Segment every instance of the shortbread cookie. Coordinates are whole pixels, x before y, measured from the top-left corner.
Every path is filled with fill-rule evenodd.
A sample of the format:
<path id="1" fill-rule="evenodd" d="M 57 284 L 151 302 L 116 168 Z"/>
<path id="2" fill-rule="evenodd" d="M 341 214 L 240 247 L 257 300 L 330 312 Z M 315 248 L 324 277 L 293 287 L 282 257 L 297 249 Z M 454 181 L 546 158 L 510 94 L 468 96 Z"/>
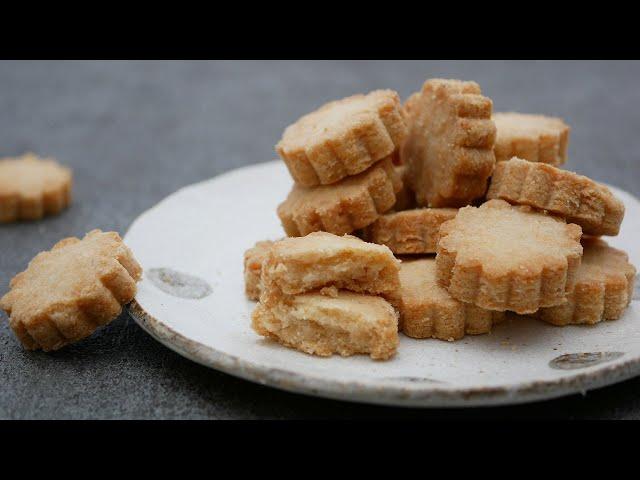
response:
<path id="1" fill-rule="evenodd" d="M 387 247 L 365 242 L 359 238 L 347 235 L 341 237 L 323 232 L 316 232 L 303 237 L 286 238 L 273 244 L 262 267 L 262 280 L 264 287 L 261 301 L 265 302 L 274 297 L 299 294 L 326 287 L 334 287 L 356 292 L 383 296 L 394 301 L 399 298 L 399 262 Z"/>
<path id="2" fill-rule="evenodd" d="M 502 321 L 506 317 L 504 312 L 485 310 L 473 305 L 456 300 L 442 287 L 438 283 L 436 279 L 436 263 L 434 258 L 423 258 L 425 259 L 402 261 L 400 275 L 402 298 L 401 321 L 401 331 L 410 337 L 419 338 L 434 338 L 451 341 L 460 339 L 466 334 L 480 334 L 489 333 L 493 325 Z"/>
<path id="3" fill-rule="evenodd" d="M 409 167 L 409 178 L 419 206 L 458 207 L 466 205 L 486 192 L 488 178 L 491 174 L 495 161 L 493 149 L 496 129 L 491 117 L 492 101 L 482 95 L 478 83 L 455 80 L 432 79 L 425 82 L 420 95 L 410 99 L 409 135 L 402 148 L 401 158 Z"/>
<path id="4" fill-rule="evenodd" d="M 451 208 L 422 208 L 390 213 L 383 215 L 371 225 L 366 228 L 363 233 L 363 239 L 369 242 L 386 245 L 395 254 L 420 254 L 435 253 L 441 224 L 455 217 L 459 210 Z"/>
<path id="5" fill-rule="evenodd" d="M 345 356 L 356 354 L 369 354 L 372 359 L 386 360 L 395 354 L 398 344 L 398 314 L 390 304 L 380 297 L 343 291 L 339 291 L 335 297 L 314 293 L 310 293 L 284 298 L 268 306 L 260 302 L 252 314 L 252 327 L 259 334 L 306 353 L 322 356 L 329 356 L 335 353 Z"/>
<path id="6" fill-rule="evenodd" d="M 398 211 L 407 210 L 415 207 L 415 196 L 409 185 L 408 181 L 406 180 L 407 170 L 407 165 L 400 165 L 395 167 L 395 171 L 398 178 L 402 179 L 402 187 L 396 194 L 396 201 L 391 210 Z"/>
<path id="7" fill-rule="evenodd" d="M 21 157 L 0 159 L 0 223 L 6 223 L 21 220 L 34 220 L 59 213 L 68 206 L 71 200 L 72 175 L 71 170 L 60 165 L 52 159 L 42 159 L 31 153 L 27 153 Z"/>
<path id="8" fill-rule="evenodd" d="M 306 188 L 295 183 L 285 202 L 279 205 L 277 212 L 287 236 L 302 236 L 315 231 L 325 231 L 339 235 L 351 233 L 372 223 L 383 213 L 391 209 L 396 201 L 396 192 L 402 188 L 402 181 L 395 171 L 390 159 L 387 158 L 364 172 L 347 178 L 335 184 Z"/>
<path id="9" fill-rule="evenodd" d="M 258 300 L 262 289 L 261 276 L 262 266 L 274 242 L 272 241 L 259 241 L 252 247 L 245 252 L 244 257 L 244 268 L 245 290 L 246 296 L 251 300 Z"/>
<path id="10" fill-rule="evenodd" d="M 569 222 L 580 225 L 586 235 L 617 235 L 624 216 L 624 204 L 613 195 L 608 188 L 586 177 L 542 163 L 531 162 L 514 157 L 507 161 L 497 163 L 486 198 L 500 198 L 516 204 L 528 205 L 537 208 L 546 210 L 563 217 Z"/>
<path id="11" fill-rule="evenodd" d="M 41 348 L 45 351 L 55 350 L 89 336 L 100 326 L 108 323 L 119 315 L 123 305 L 131 301 L 136 293 L 136 283 L 141 277 L 142 269 L 117 233 L 92 230 L 82 240 L 72 237 L 63 239 L 49 251 L 39 253 L 29 264 L 28 268 L 14 277 L 10 284 L 11 289 L 0 301 L 0 307 L 8 313 L 11 328 L 26 349 L 32 350 Z"/>
<path id="12" fill-rule="evenodd" d="M 454 298 L 487 309 L 500 311 L 511 310 L 521 314 L 535 312 L 538 308 L 559 305 L 565 302 L 566 293 L 572 290 L 582 253 L 580 242 L 581 228 L 574 224 L 567 224 L 560 218 L 525 207 L 515 207 L 502 200 L 491 200 L 479 207 L 467 207 L 460 209 L 456 217 L 441 226 L 436 259 L 438 280 Z"/>
<path id="13" fill-rule="evenodd" d="M 593 324 L 605 320 L 615 320 L 620 318 L 632 299 L 636 270 L 634 266 L 629 263 L 628 256 L 625 252 L 610 247 L 602 240 L 595 238 L 586 238 L 582 241 L 584 250 L 581 264 L 576 275 L 576 282 L 573 292 L 567 296 L 567 303 L 560 306 L 540 309 L 535 315 L 542 320 L 557 325 L 580 324 Z"/>
<path id="14" fill-rule="evenodd" d="M 381 159 L 391 155 L 403 141 L 407 132 L 403 111 L 398 94 L 390 90 L 378 90 L 365 95 L 356 95 L 328 103 L 319 109 L 303 117 L 286 129 L 281 140 L 276 146 L 276 150 L 285 162 L 294 180 L 302 186 L 310 187 L 322 184 L 334 183 L 346 177 L 362 172 Z"/>
<path id="15" fill-rule="evenodd" d="M 497 131 L 495 146 L 494 150 L 497 162 L 508 160 L 515 156 L 534 162 L 540 162 L 555 165 L 561 165 L 566 162 L 570 127 L 564 123 L 562 119 L 540 115 L 524 114 L 511 112 L 495 113 L 493 117 Z"/>

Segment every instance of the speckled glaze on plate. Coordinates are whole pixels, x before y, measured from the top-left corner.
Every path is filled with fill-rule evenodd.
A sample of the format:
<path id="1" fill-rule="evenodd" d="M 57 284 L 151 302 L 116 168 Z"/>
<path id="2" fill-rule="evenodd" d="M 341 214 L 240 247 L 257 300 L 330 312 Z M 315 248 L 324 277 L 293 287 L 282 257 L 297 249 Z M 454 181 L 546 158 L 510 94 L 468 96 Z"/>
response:
<path id="1" fill-rule="evenodd" d="M 245 298 L 242 266 L 243 252 L 258 240 L 280 238 L 283 232 L 275 212 L 277 204 L 285 198 L 292 182 L 283 163 L 275 161 L 236 170 L 180 190 L 140 216 L 132 225 L 124 239 L 146 271 L 129 311 L 138 324 L 160 342 L 191 360 L 248 380 L 286 390 L 336 399 L 401 406 L 440 407 L 511 404 L 551 398 L 605 386 L 640 374 L 640 303 L 635 299 L 622 319 L 591 326 L 557 327 L 530 319 L 513 318 L 497 326 L 491 335 L 468 336 L 457 342 L 412 339 L 402 335 L 397 355 L 388 362 L 374 362 L 365 356 L 318 358 L 286 348 L 258 336 L 250 329 L 250 314 L 255 304 Z M 635 265 L 640 265 L 640 248 L 636 242 L 640 228 L 640 202 L 628 193 L 611 188 L 626 205 L 626 213 L 620 236 L 606 239 L 611 245 L 626 250 Z"/>

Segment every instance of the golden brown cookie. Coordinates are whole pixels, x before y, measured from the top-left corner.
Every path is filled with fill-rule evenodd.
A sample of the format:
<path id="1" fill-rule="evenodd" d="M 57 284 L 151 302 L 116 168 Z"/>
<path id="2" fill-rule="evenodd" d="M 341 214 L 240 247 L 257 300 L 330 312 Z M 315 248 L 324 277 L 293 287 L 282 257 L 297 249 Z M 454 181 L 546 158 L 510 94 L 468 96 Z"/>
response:
<path id="1" fill-rule="evenodd" d="M 136 293 L 136 283 L 141 277 L 142 269 L 117 233 L 92 230 L 82 240 L 72 237 L 63 239 L 49 251 L 39 253 L 29 264 L 28 268 L 14 277 L 10 284 L 10 290 L 0 301 L 0 307 L 8 313 L 11 328 L 26 349 L 32 350 L 41 348 L 45 351 L 55 350 L 89 336 L 100 326 L 108 323 L 119 315 L 123 305 L 131 301 Z"/>
<path id="2" fill-rule="evenodd" d="M 258 300 L 262 289 L 261 276 L 262 266 L 274 242 L 272 241 L 259 241 L 252 247 L 245 252 L 244 257 L 244 268 L 245 290 L 246 296 L 251 300 Z"/>
<path id="3" fill-rule="evenodd" d="M 454 80 L 431 79 L 425 82 L 419 96 L 411 97 L 410 103 L 409 134 L 402 148 L 401 157 L 409 167 L 409 177 L 418 205 L 436 207 L 461 207 L 484 195 L 495 161 L 493 149 L 496 129 L 491 117 L 492 103 L 490 99 L 481 95 L 481 90 L 477 83 Z"/>
<path id="4" fill-rule="evenodd" d="M 491 200 L 478 207 L 467 207 L 460 209 L 456 217 L 441 226 L 436 259 L 438 281 L 454 298 L 487 309 L 500 311 L 509 310 L 524 314 L 535 312 L 538 308 L 559 305 L 566 301 L 566 293 L 572 291 L 582 252 L 580 227 L 574 224 L 567 224 L 560 218 L 525 207 L 515 207 L 502 200 Z"/>
<path id="5" fill-rule="evenodd" d="M 439 235 L 440 226 L 446 221 L 450 220 L 456 216 L 458 210 L 451 208 L 420 208 L 417 209 L 388 213 L 381 216 L 363 231 L 363 239 L 369 242 L 385 245 L 395 254 L 420 254 L 435 253 Z"/>
<path id="6" fill-rule="evenodd" d="M 451 297 L 447 290 L 439 285 L 436 278 L 436 263 L 434 258 L 425 258 L 417 260 L 402 261 L 400 272 L 402 298 L 401 319 L 401 331 L 410 337 L 419 338 L 434 338 L 450 341 L 458 340 L 466 334 L 480 334 L 489 333 L 493 325 L 504 320 L 505 316 L 504 312 L 485 310 L 471 304 L 461 302 Z"/>
<path id="7" fill-rule="evenodd" d="M 307 188 L 295 184 L 285 201 L 279 205 L 277 212 L 287 236 L 302 236 L 315 231 L 325 231 L 339 235 L 351 233 L 372 223 L 383 213 L 391 209 L 396 201 L 396 192 L 402 188 L 402 181 L 395 171 L 390 159 L 386 158 L 366 171 L 333 184 Z"/>
<path id="8" fill-rule="evenodd" d="M 534 162 L 540 162 L 558 166 L 566 163 L 570 128 L 561 118 L 511 112 L 494 113 L 493 118 L 497 131 L 496 141 L 494 149 L 497 162 L 508 160 L 514 156 Z"/>
<path id="9" fill-rule="evenodd" d="M 380 297 L 353 293 L 346 291 L 338 291 L 334 297 L 315 293 L 309 293 L 288 297 L 283 297 L 268 306 L 262 303 L 258 304 L 252 315 L 252 327 L 259 334 L 277 341 L 282 344 L 309 354 L 329 356 L 335 353 L 345 356 L 356 354 L 369 354 L 372 359 L 385 360 L 394 355 L 398 345 L 398 314 L 390 304 Z"/>
<path id="10" fill-rule="evenodd" d="M 624 216 L 624 204 L 613 195 L 608 188 L 586 177 L 542 163 L 531 162 L 514 157 L 507 161 L 497 163 L 486 198 L 492 199 L 499 198 L 515 204 L 527 205 L 537 208 L 547 210 L 566 219 L 570 223 L 574 223 L 581 226 L 585 234 L 596 235 L 617 235 Z"/>
<path id="11" fill-rule="evenodd" d="M 636 269 L 628 260 L 628 255 L 624 252 L 608 246 L 605 242 L 597 238 L 583 238 L 583 245 L 584 251 L 580 267 L 577 272 L 575 286 L 573 292 L 567 296 L 567 303 L 561 306 L 540 309 L 535 315 L 542 320 L 557 325 L 580 324 L 593 324 L 605 320 L 615 320 L 620 318 L 631 301 L 636 273 Z"/>
<path id="12" fill-rule="evenodd" d="M 317 110 L 300 118 L 297 122 L 286 128 L 282 138 L 275 149 L 285 162 L 294 180 L 302 186 L 308 187 L 334 183 L 346 177 L 362 172 L 378 161 L 391 155 L 406 137 L 406 126 L 401 104 L 397 93 L 390 90 L 378 90 L 365 95 L 356 95 L 328 103 Z"/>
<path id="13" fill-rule="evenodd" d="M 295 295 L 327 287 L 333 287 L 357 292 L 384 296 L 395 301 L 399 296 L 399 262 L 387 247 L 365 242 L 356 237 L 346 235 L 342 237 L 323 232 L 316 232 L 303 237 L 286 238 L 273 244 L 263 264 L 262 273 L 263 293 L 260 300 L 264 303 L 272 298 L 287 295 Z"/>
<path id="14" fill-rule="evenodd" d="M 71 198 L 72 176 L 71 170 L 60 165 L 52 159 L 42 159 L 31 153 L 27 153 L 21 157 L 0 159 L 0 223 L 6 223 L 21 220 L 32 220 L 39 219 L 45 216 L 58 214 L 69 205 Z"/>

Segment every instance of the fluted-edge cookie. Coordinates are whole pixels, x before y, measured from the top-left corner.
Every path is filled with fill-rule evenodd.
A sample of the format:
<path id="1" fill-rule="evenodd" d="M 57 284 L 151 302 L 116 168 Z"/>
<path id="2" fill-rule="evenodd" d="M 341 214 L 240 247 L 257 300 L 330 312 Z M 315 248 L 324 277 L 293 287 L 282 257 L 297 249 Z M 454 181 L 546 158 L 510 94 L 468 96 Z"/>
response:
<path id="1" fill-rule="evenodd" d="M 505 313 L 481 309 L 474 305 L 458 301 L 449 294 L 446 289 L 439 285 L 436 278 L 436 265 L 434 257 L 415 260 L 406 260 L 402 262 L 400 272 L 402 303 L 400 322 L 402 332 L 413 338 L 436 338 L 442 340 L 453 341 L 461 338 L 466 334 L 472 335 L 489 333 L 493 325 L 505 320 Z"/>
<path id="2" fill-rule="evenodd" d="M 253 300 L 258 300 L 262 289 L 261 276 L 262 266 L 274 242 L 272 241 L 259 241 L 252 247 L 245 251 L 244 256 L 244 268 L 245 292 L 248 299 Z"/>
<path id="3" fill-rule="evenodd" d="M 624 216 L 624 204 L 613 195 L 607 187 L 581 175 L 545 164 L 531 162 L 515 157 L 507 161 L 497 163 L 487 195 L 489 199 L 499 198 L 515 204 L 527 205 L 546 210 L 563 217 L 570 223 L 574 223 L 581 226 L 585 234 L 594 235 L 617 235 Z"/>
<path id="4" fill-rule="evenodd" d="M 402 181 L 395 171 L 390 159 L 386 158 L 362 173 L 344 179 L 338 183 L 307 188 L 295 183 L 287 198 L 277 209 L 277 213 L 288 236 L 303 236 L 316 231 L 325 231 L 339 235 L 351 233 L 372 223 L 383 213 L 391 209 L 396 201 L 396 194 L 402 187 Z"/>
<path id="5" fill-rule="evenodd" d="M 571 324 L 594 324 L 604 320 L 615 320 L 620 318 L 629 304 L 632 298 L 636 272 L 635 267 L 629 263 L 628 256 L 625 252 L 608 246 L 606 242 L 594 237 L 589 237 L 582 240 L 584 251 L 580 267 L 577 272 L 575 286 L 572 293 L 567 296 L 567 303 L 560 306 L 540 309 L 535 315 L 542 320 L 559 326 Z"/>
<path id="6" fill-rule="evenodd" d="M 55 350 L 91 335 L 99 326 L 107 324 L 121 313 L 122 306 L 131 301 L 136 293 L 136 283 L 141 277 L 142 269 L 117 233 L 92 230 L 82 240 L 72 237 L 61 240 L 49 251 L 39 253 L 29 264 L 28 268 L 14 277 L 10 284 L 10 290 L 0 301 L 0 306 L 9 316 L 10 326 L 24 347 L 29 350 L 40 349 L 47 351 Z"/>
<path id="7" fill-rule="evenodd" d="M 501 311 L 510 310 L 521 314 L 532 313 L 540 308 L 563 304 L 566 300 L 566 294 L 572 291 L 582 254 L 582 248 L 580 244 L 581 230 L 578 225 L 566 223 L 563 219 L 525 206 L 515 207 L 502 200 L 491 200 L 478 207 L 467 207 L 460 209 L 456 217 L 441 226 L 436 259 L 438 281 L 454 298 L 487 309 Z"/>
<path id="8" fill-rule="evenodd" d="M 45 216 L 58 214 L 70 204 L 71 200 L 72 176 L 71 170 L 58 164 L 55 160 L 47 158 L 40 158 L 31 152 L 19 157 L 0 159 L 0 224 L 22 220 L 36 220 Z"/>
<path id="9" fill-rule="evenodd" d="M 401 144 L 406 136 L 406 127 L 404 115 L 398 94 L 391 90 L 377 90 L 365 95 L 356 95 L 328 103 L 317 110 L 300 118 L 297 122 L 286 128 L 282 138 L 276 146 L 276 150 L 286 164 L 294 180 L 301 185 L 307 187 L 334 183 L 346 177 L 362 172 L 378 161 L 392 154 Z"/>
<path id="10" fill-rule="evenodd" d="M 408 136 L 402 148 L 401 157 L 409 167 L 409 178 L 419 206 L 436 207 L 458 207 L 466 205 L 485 194 L 488 180 L 495 162 L 494 147 L 496 129 L 491 117 L 493 102 L 482 94 L 478 83 L 455 80 L 432 79 L 425 82 L 419 95 L 411 98 L 408 106 L 410 114 Z"/>
<path id="11" fill-rule="evenodd" d="M 268 305 L 260 302 L 252 314 L 252 327 L 259 334 L 306 353 L 321 356 L 329 356 L 335 353 L 345 356 L 356 354 L 369 354 L 372 359 L 386 360 L 395 354 L 398 344 L 398 314 L 394 308 L 382 298 L 377 296 L 358 294 L 347 291 L 337 291 L 333 297 L 314 292 L 288 297 L 282 297 L 275 302 Z"/>
<path id="12" fill-rule="evenodd" d="M 435 253 L 439 235 L 440 226 L 446 221 L 450 220 L 456 216 L 458 210 L 451 208 L 420 208 L 396 212 L 388 213 L 381 216 L 363 231 L 363 239 L 369 242 L 385 245 L 395 254 L 422 254 Z"/>
<path id="13" fill-rule="evenodd" d="M 541 162 L 557 166 L 566 163 L 570 128 L 561 118 L 511 112 L 503 112 L 492 115 L 496 126 L 497 132 L 496 140 L 494 149 L 497 162 L 508 160 L 514 156 L 534 162 Z"/>

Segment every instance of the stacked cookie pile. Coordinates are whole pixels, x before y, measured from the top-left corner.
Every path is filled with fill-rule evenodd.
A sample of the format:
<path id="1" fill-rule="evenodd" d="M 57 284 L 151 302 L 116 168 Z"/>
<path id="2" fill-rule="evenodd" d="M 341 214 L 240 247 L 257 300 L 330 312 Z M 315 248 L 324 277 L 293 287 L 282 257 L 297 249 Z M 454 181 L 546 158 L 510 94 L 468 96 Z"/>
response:
<path id="1" fill-rule="evenodd" d="M 434 338 L 452 341 L 469 334 L 487 333 L 509 313 L 536 317 L 557 325 L 592 323 L 620 318 L 630 301 L 636 272 L 625 253 L 608 246 L 599 236 L 618 234 L 625 208 L 604 185 L 559 167 L 567 160 L 569 128 L 561 119 L 517 113 L 492 113 L 492 102 L 475 82 L 431 79 L 401 107 L 396 92 L 379 91 L 330 103 L 288 127 L 276 148 L 296 182 L 287 199 L 277 209 L 288 238 L 277 242 L 261 242 L 244 254 L 247 296 L 260 300 L 252 319 L 257 333 L 306 352 L 320 355 L 366 353 L 379 360 L 391 357 L 398 343 L 397 330 L 415 338 Z"/>

